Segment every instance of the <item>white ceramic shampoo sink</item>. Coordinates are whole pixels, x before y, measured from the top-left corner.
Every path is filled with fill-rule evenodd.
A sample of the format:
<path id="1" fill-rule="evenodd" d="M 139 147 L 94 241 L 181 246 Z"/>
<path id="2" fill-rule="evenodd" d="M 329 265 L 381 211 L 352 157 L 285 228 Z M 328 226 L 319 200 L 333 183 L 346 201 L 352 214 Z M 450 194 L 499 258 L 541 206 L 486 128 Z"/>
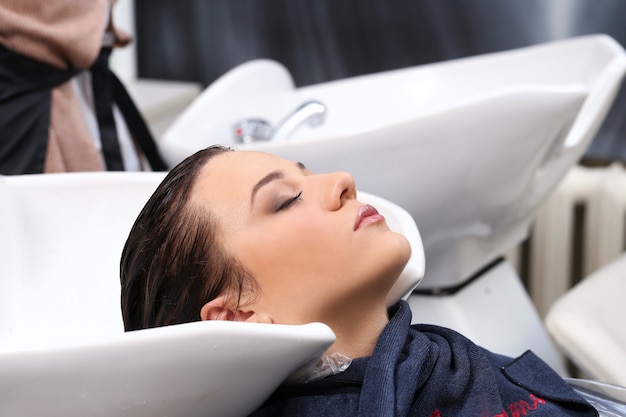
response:
<path id="1" fill-rule="evenodd" d="M 332 330 L 319 322 L 295 326 L 228 322 L 199 322 L 124 333 L 120 307 L 119 266 L 122 248 L 136 216 L 164 175 L 155 173 L 78 173 L 0 177 L 0 416 L 40 417 L 95 416 L 118 417 L 191 416 L 245 416 L 255 409 L 290 373 L 317 358 L 335 340 Z M 385 215 L 391 228 L 407 235 L 413 250 L 411 260 L 389 295 L 389 304 L 409 293 L 422 277 L 424 270 L 424 256 L 417 227 L 409 214 L 394 204 L 373 195 L 361 195 Z"/>
<path id="2" fill-rule="evenodd" d="M 249 62 L 234 69 L 206 89 L 165 133 L 159 145 L 169 163 L 174 164 L 195 151 L 214 143 L 233 144 L 232 124 L 244 118 L 262 118 L 274 125 L 307 100 L 318 100 L 327 106 L 326 121 L 318 128 L 300 127 L 287 142 L 260 142 L 239 146 L 244 149 L 262 150 L 303 162 L 315 172 L 346 170 L 354 174 L 359 189 L 385 197 L 406 209 L 414 218 L 420 228 L 426 253 L 427 269 L 422 288 L 454 286 L 524 239 L 535 211 L 570 166 L 581 157 L 603 120 L 620 85 L 626 66 L 626 57 L 620 45 L 607 36 L 595 35 L 486 55 L 356 77 L 296 89 L 289 74 L 280 64 L 265 60 Z"/>

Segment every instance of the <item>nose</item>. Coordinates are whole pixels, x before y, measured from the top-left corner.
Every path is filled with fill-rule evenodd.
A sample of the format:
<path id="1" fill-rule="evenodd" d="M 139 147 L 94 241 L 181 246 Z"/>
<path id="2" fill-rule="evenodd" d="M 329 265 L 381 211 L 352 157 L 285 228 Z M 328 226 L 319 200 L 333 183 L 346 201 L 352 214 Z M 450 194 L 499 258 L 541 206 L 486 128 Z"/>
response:
<path id="1" fill-rule="evenodd" d="M 327 174 L 326 203 L 327 208 L 332 211 L 337 210 L 343 206 L 346 201 L 356 199 L 356 187 L 354 178 L 350 173 L 341 171 Z"/>

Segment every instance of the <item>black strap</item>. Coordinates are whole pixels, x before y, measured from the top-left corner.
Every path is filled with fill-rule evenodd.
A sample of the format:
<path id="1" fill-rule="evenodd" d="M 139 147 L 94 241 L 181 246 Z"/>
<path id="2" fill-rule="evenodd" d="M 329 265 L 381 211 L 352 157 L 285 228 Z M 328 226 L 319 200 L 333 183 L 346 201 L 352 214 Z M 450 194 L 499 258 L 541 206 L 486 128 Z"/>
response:
<path id="1" fill-rule="evenodd" d="M 109 68 L 108 64 L 111 48 L 103 48 L 98 58 L 91 69 L 94 94 L 94 100 L 101 138 L 103 156 L 108 170 L 123 170 L 124 168 L 113 117 L 112 104 L 117 104 L 132 136 L 150 164 L 152 171 L 165 171 L 167 167 L 159 153 L 152 135 L 147 125 L 121 81 L 117 77 Z"/>
<path id="2" fill-rule="evenodd" d="M 117 104 L 135 140 L 146 157 L 153 171 L 166 171 L 167 167 L 159 153 L 152 135 L 149 130 L 147 125 L 121 81 L 111 71 L 113 86 L 113 93 Z"/>
<path id="3" fill-rule="evenodd" d="M 90 69 L 95 110 L 100 136 L 101 147 L 106 169 L 110 171 L 124 171 L 124 166 L 122 156 L 119 144 L 113 111 L 113 94 L 112 73 L 109 69 L 108 64 L 111 48 L 103 48 L 96 60 Z"/>

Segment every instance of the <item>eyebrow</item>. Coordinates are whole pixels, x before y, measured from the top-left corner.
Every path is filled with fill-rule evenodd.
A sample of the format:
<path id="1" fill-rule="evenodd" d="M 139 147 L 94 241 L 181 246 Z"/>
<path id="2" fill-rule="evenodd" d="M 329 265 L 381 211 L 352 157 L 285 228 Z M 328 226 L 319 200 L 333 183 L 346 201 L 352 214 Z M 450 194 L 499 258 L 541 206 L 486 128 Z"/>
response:
<path id="1" fill-rule="evenodd" d="M 269 173 L 256 183 L 252 190 L 251 195 L 251 205 L 253 204 L 256 195 L 260 188 L 276 180 L 282 179 L 285 175 L 283 171 L 277 170 Z M 302 171 L 306 171 L 307 169 L 304 164 L 300 162 L 296 162 L 296 166 Z"/>

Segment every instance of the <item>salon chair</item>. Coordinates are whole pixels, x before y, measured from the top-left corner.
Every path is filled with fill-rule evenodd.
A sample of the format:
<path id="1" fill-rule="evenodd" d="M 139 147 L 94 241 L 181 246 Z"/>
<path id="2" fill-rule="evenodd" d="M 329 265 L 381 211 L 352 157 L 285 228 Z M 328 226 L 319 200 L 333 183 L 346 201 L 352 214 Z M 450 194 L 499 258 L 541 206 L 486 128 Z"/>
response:
<path id="1" fill-rule="evenodd" d="M 563 295 L 552 305 L 546 317 L 547 328 L 558 345 L 564 352 L 583 372 L 591 378 L 609 383 L 626 386 L 626 326 L 624 322 L 626 315 L 626 253 L 599 270 L 593 273 Z"/>
<path id="2" fill-rule="evenodd" d="M 122 248 L 134 220 L 164 174 L 119 172 L 32 175 L 0 177 L 0 415 L 27 417 L 105 416 L 152 417 L 157 415 L 190 416 L 244 416 L 255 409 L 280 384 L 293 373 L 313 364 L 334 340 L 334 334 L 326 325 L 318 323 L 296 326 L 224 322 L 198 322 L 124 333 L 120 307 L 119 264 Z M 423 250 L 417 228 L 411 217 L 396 205 L 373 195 L 359 192 L 359 198 L 376 206 L 392 228 L 405 234 L 412 244 L 413 256 L 389 296 L 389 304 L 409 293 L 424 275 Z"/>

